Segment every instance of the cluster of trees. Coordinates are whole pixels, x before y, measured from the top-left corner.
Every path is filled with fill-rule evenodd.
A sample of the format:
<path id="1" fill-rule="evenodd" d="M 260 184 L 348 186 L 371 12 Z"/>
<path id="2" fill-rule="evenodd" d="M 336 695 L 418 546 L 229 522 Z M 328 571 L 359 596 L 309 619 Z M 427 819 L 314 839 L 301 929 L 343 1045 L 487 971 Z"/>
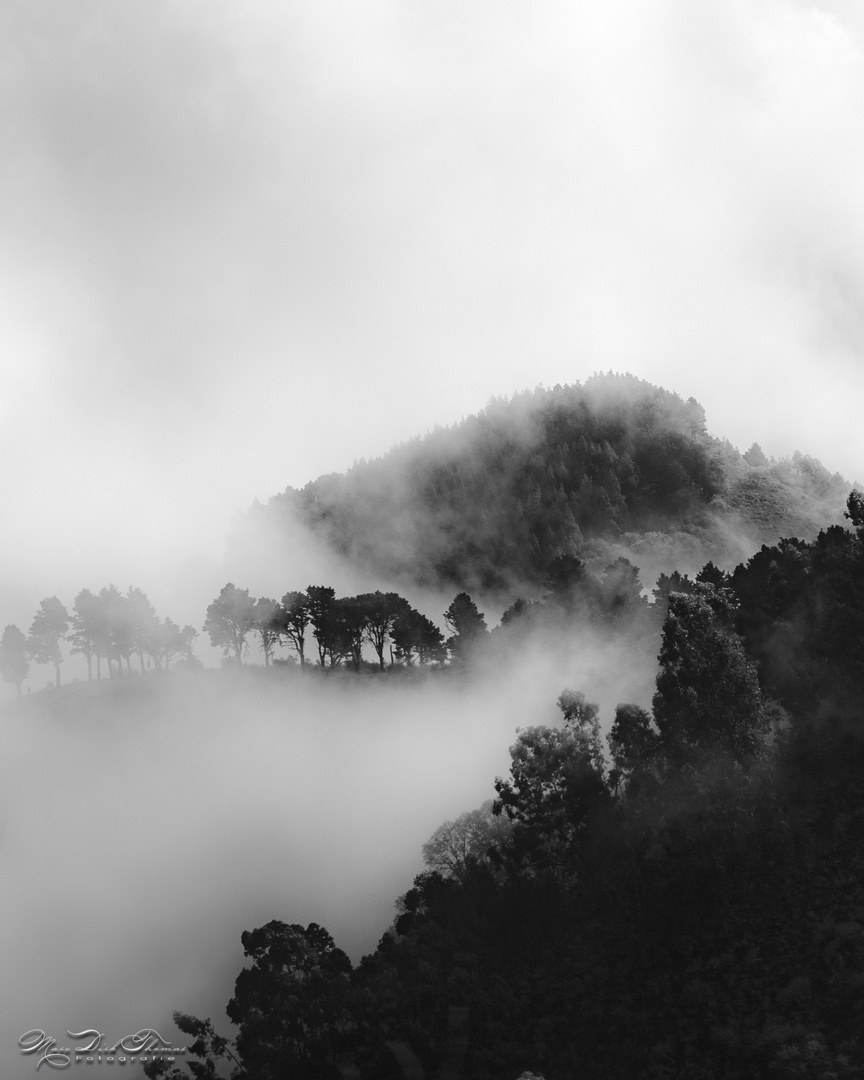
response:
<path id="1" fill-rule="evenodd" d="M 538 1075 L 554 1080 L 589 1074 L 615 1080 L 708 1078 L 856 1080 L 864 1075 L 864 1040 L 860 1027 L 864 956 L 864 498 L 854 492 L 847 502 L 852 529 L 830 527 L 811 543 L 788 540 L 764 549 L 730 575 L 708 564 L 696 580 L 674 574 L 658 584 L 657 606 L 665 611 L 653 708 L 621 704 L 604 741 L 596 705 L 574 690 L 560 694 L 560 724 L 522 729 L 511 749 L 510 773 L 495 781 L 495 800 L 440 827 L 423 848 L 428 868 L 397 903 L 397 917 L 375 951 L 352 971 L 321 927 L 271 923 L 243 938 L 253 966 L 241 973 L 228 1013 L 240 1030 L 235 1044 L 217 1036 L 209 1022 L 177 1015 L 181 1029 L 197 1036 L 190 1066 L 197 1076 L 215 1076 L 222 1060 L 237 1079 L 359 1077 L 442 1075 L 445 1068 L 467 1080 Z M 180 1080 L 182 1071 L 154 1062 L 147 1074 Z"/>
<path id="2" fill-rule="evenodd" d="M 482 413 L 396 448 L 379 460 L 360 463 L 346 473 L 323 476 L 299 490 L 290 489 L 249 512 L 277 525 L 285 517 L 298 518 L 359 565 L 427 584 L 490 592 L 521 583 L 540 584 L 550 561 L 560 555 L 581 555 L 601 540 L 657 532 L 697 536 L 707 558 L 726 556 L 730 535 L 745 533 L 757 542 L 792 534 L 812 537 L 826 521 L 840 521 L 848 483 L 813 459 L 799 454 L 778 462 L 769 461 L 755 443 L 743 456 L 727 442 L 707 435 L 702 406 L 631 376 L 608 373 L 579 384 L 516 394 L 510 401 L 494 400 Z"/>
<path id="3" fill-rule="evenodd" d="M 387 665 L 440 664 L 448 659 L 465 660 L 479 637 L 487 633 L 485 619 L 467 594 L 458 594 L 443 616 L 452 634 L 446 641 L 440 629 L 398 593 L 377 591 L 349 597 L 337 597 L 332 586 L 310 585 L 304 592 L 290 591 L 279 602 L 270 598 L 252 598 L 247 590 L 228 583 L 208 608 L 204 628 L 213 644 L 240 665 L 250 635 L 258 638 L 266 666 L 270 666 L 276 644 L 285 644 L 294 650 L 301 665 L 307 664 L 307 648 L 314 648 L 319 666 L 347 666 L 356 671 L 362 667 L 364 643 L 373 647 L 379 671 Z"/>
<path id="4" fill-rule="evenodd" d="M 503 614 L 499 626 L 491 629 L 469 593 L 458 593 L 442 616 L 448 635 L 398 593 L 380 591 L 339 598 L 331 586 L 311 585 L 304 591 L 289 591 L 279 601 L 266 597 L 253 598 L 247 590 L 228 582 L 208 608 L 203 628 L 213 645 L 240 665 L 252 639 L 258 641 L 267 667 L 274 661 L 276 646 L 289 646 L 303 666 L 312 658 L 322 667 L 372 668 L 450 665 L 460 667 L 485 659 L 496 661 L 508 650 L 520 647 L 528 637 L 560 638 L 563 631 L 576 625 L 625 631 L 634 639 L 651 640 L 665 611 L 665 596 L 681 575 L 660 578 L 652 605 L 644 595 L 638 569 L 621 557 L 599 574 L 591 572 L 578 556 L 555 557 L 547 567 L 542 598 L 531 601 L 517 599 Z M 137 657 L 140 672 L 181 662 L 194 665 L 193 645 L 198 635 L 194 628 L 158 618 L 144 592 L 131 586 L 124 596 L 113 584 L 95 594 L 84 588 L 75 598 L 71 614 L 57 597 L 43 599 L 27 635 L 14 625 L 7 626 L 0 640 L 0 675 L 20 690 L 31 661 L 55 666 L 56 686 L 60 685 L 64 641 L 87 660 L 89 678 L 102 679 L 103 662 L 112 678 Z M 370 664 L 362 658 L 364 646 L 370 646 L 377 663 Z"/>
<path id="5" fill-rule="evenodd" d="M 457 594 L 443 615 L 449 637 L 398 593 L 381 591 L 339 598 L 331 586 L 311 585 L 303 592 L 289 591 L 280 600 L 252 597 L 247 590 L 228 583 L 208 608 L 204 627 L 213 645 L 241 664 L 251 638 L 259 643 L 267 667 L 272 663 L 276 645 L 288 645 L 304 666 L 311 655 L 321 667 L 345 666 L 356 671 L 363 665 L 363 645 L 370 645 L 379 670 L 395 665 L 466 665 L 484 660 L 497 661 L 504 652 L 520 647 L 528 637 L 553 639 L 576 626 L 625 632 L 635 638 L 655 635 L 665 614 L 666 596 L 679 576 L 660 576 L 652 605 L 644 594 L 638 568 L 621 557 L 599 574 L 591 572 L 580 558 L 571 555 L 554 558 L 547 568 L 542 597 L 532 602 L 518 597 L 505 611 L 498 626 L 490 630 L 484 614 L 466 591 Z"/>
<path id="6" fill-rule="evenodd" d="M 0 673 L 5 681 L 16 686 L 20 696 L 22 684 L 29 674 L 29 662 L 54 665 L 56 687 L 61 686 L 62 643 L 69 642 L 72 653 L 82 654 L 87 660 L 88 680 L 93 680 L 94 666 L 97 680 L 102 678 L 103 661 L 111 678 L 121 674 L 125 663 L 127 672 L 132 669 L 132 656 L 137 657 L 140 671 L 144 675 L 149 666 L 155 669 L 167 668 L 179 661 L 194 665 L 193 645 L 199 633 L 189 625 L 182 628 L 169 618 L 160 620 L 144 591 L 131 586 L 125 595 L 113 583 L 96 594 L 84 588 L 75 597 L 71 614 L 56 596 L 41 601 L 27 635 L 13 624 L 7 625 L 0 640 Z"/>

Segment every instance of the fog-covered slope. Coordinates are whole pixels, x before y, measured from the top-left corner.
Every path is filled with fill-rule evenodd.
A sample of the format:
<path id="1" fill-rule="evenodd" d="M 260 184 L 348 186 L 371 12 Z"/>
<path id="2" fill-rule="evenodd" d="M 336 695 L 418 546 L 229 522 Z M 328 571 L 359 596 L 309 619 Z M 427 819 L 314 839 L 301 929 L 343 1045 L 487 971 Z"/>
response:
<path id="1" fill-rule="evenodd" d="M 600 562 L 625 554 L 642 567 L 645 583 L 659 570 L 696 568 L 709 559 L 733 565 L 761 544 L 792 535 L 809 538 L 828 523 L 840 521 L 850 484 L 811 458 L 796 454 L 790 459 L 770 462 L 755 444 L 744 456 L 727 441 L 707 434 L 702 406 L 629 375 L 608 374 L 569 386 L 524 391 L 508 401 L 494 399 L 480 414 L 397 447 L 378 460 L 358 463 L 346 473 L 322 476 L 299 490 L 289 489 L 249 513 L 271 525 L 298 519 L 339 553 L 367 568 L 420 584 L 456 586 L 488 592 L 539 584 L 551 559 L 565 553 Z"/>

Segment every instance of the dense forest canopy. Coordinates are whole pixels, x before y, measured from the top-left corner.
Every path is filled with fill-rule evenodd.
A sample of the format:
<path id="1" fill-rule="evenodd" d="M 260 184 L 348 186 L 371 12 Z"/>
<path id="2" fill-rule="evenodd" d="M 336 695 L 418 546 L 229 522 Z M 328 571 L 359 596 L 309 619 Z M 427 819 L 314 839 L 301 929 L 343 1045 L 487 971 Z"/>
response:
<path id="1" fill-rule="evenodd" d="M 456 586 L 486 593 L 540 583 L 552 558 L 570 554 L 609 560 L 610 554 L 632 557 L 653 548 L 687 552 L 694 569 L 710 558 L 732 566 L 761 544 L 789 534 L 811 539 L 822 525 L 840 521 L 849 484 L 815 460 L 799 454 L 780 461 L 769 461 L 756 443 L 743 456 L 729 442 L 707 434 L 704 409 L 697 403 L 631 376 L 608 373 L 576 384 L 521 392 L 509 400 L 493 399 L 484 411 L 395 448 L 379 460 L 359 462 L 344 474 L 324 475 L 299 490 L 290 488 L 249 513 L 271 522 L 295 516 L 333 548 L 362 566 L 422 584 Z"/>

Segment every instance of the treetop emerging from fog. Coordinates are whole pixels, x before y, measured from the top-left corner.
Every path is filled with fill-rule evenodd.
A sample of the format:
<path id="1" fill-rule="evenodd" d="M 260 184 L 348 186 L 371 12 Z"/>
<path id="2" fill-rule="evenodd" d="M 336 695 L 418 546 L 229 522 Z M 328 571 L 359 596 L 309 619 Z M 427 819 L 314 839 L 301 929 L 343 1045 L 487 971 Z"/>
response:
<path id="1" fill-rule="evenodd" d="M 727 441 L 708 434 L 702 405 L 634 377 L 608 373 L 572 385 L 523 391 L 508 400 L 496 398 L 480 413 L 399 446 L 380 459 L 360 462 L 346 473 L 322 476 L 299 490 L 290 489 L 249 512 L 277 523 L 293 513 L 321 539 L 362 566 L 419 583 L 459 587 L 486 592 L 541 584 L 550 561 L 560 556 L 596 554 L 613 541 L 630 558 L 648 533 L 681 539 L 687 546 L 700 545 L 703 557 L 734 563 L 745 553 L 730 538 L 743 538 L 751 550 L 784 534 L 812 537 L 825 522 L 840 521 L 850 484 L 813 459 L 796 453 L 791 459 L 770 462 L 755 442 L 743 455 Z"/>

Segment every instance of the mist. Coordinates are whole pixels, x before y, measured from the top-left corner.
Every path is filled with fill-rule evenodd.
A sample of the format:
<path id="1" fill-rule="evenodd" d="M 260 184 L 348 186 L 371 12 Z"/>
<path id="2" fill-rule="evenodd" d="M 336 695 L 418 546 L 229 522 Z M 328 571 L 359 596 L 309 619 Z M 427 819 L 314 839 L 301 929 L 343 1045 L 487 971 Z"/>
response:
<path id="1" fill-rule="evenodd" d="M 42 596 L 61 592 L 64 565 L 75 578 L 126 581 L 157 562 L 179 576 L 189 560 L 218 559 L 232 512 L 248 504 L 482 408 L 490 395 L 583 378 L 595 370 L 628 370 L 703 402 L 711 425 L 743 449 L 757 439 L 768 454 L 812 453 L 853 480 L 864 478 L 860 423 L 862 163 L 856 135 L 863 66 L 861 13 L 847 2 L 745 4 L 609 3 L 601 9 L 490 3 L 400 5 L 366 0 L 349 13 L 328 3 L 158 3 L 120 8 L 103 0 L 13 0 L 2 7 L 0 42 L 11 118 L 0 136 L 0 280 L 3 480 L 2 601 L 14 622 Z"/>
<path id="2" fill-rule="evenodd" d="M 0 1072 L 17 1076 L 23 1068 L 16 1039 L 35 1026 L 64 1040 L 66 1032 L 96 1027 L 115 1039 L 150 1025 L 169 1038 L 173 1009 L 212 1017 L 218 1029 L 230 1030 L 223 1012 L 243 961 L 239 934 L 274 919 L 324 925 L 355 962 L 373 948 L 394 917 L 394 903 L 423 868 L 420 847 L 440 824 L 494 796 L 494 776 L 507 774 L 516 728 L 561 720 L 554 701 L 567 684 L 601 703 L 607 727 L 618 700 L 648 701 L 653 672 L 635 667 L 624 646 L 609 648 L 586 634 L 551 652 L 539 642 L 522 649 L 522 662 L 476 676 L 438 671 L 403 679 L 285 667 L 168 673 L 69 686 L 6 705 L 0 734 L 0 846 L 7 883 L 0 910 L 6 928 L 0 959 L 4 972 Z"/>
<path id="3" fill-rule="evenodd" d="M 690 4 L 617 0 L 595 7 L 481 0 L 411 4 L 194 0 L 117 5 L 106 0 L 9 0 L 0 7 L 0 62 L 6 106 L 0 137 L 0 506 L 0 624 L 28 628 L 40 599 L 113 584 L 143 588 L 160 616 L 201 629 L 207 607 L 228 580 L 261 596 L 330 583 L 340 595 L 393 587 L 438 624 L 455 590 L 416 589 L 333 556 L 302 530 L 244 537 L 244 507 L 482 409 L 490 396 L 585 379 L 595 370 L 626 370 L 704 404 L 710 427 L 743 449 L 757 439 L 769 456 L 811 453 L 853 480 L 864 478 L 862 238 L 864 174 L 859 135 L 864 66 L 862 10 L 846 1 Z M 649 704 L 654 668 L 625 645 L 577 634 L 556 653 L 535 642 L 504 670 L 470 680 L 319 679 L 293 671 L 192 672 L 87 685 L 83 659 L 66 657 L 62 691 L 39 693 L 54 673 L 34 666 L 29 699 L 3 705 L 0 727 L 0 864 L 4 868 L 0 1074 L 21 1075 L 20 1033 L 100 1028 L 115 1038 L 150 1024 L 166 1034 L 174 1008 L 221 1020 L 242 960 L 239 933 L 272 919 L 323 923 L 354 960 L 374 946 L 421 863 L 420 846 L 440 823 L 489 799 L 518 726 L 558 722 L 555 699 L 566 685 L 599 702 L 607 726 L 618 701 Z M 662 551 L 629 538 L 595 557 L 627 555 L 649 591 L 658 572 L 694 570 L 711 554 L 673 538 Z M 753 548 L 751 536 L 727 535 L 726 567 Z M 475 597 L 493 624 L 508 599 Z M 210 669 L 221 661 L 202 634 L 195 651 Z"/>

